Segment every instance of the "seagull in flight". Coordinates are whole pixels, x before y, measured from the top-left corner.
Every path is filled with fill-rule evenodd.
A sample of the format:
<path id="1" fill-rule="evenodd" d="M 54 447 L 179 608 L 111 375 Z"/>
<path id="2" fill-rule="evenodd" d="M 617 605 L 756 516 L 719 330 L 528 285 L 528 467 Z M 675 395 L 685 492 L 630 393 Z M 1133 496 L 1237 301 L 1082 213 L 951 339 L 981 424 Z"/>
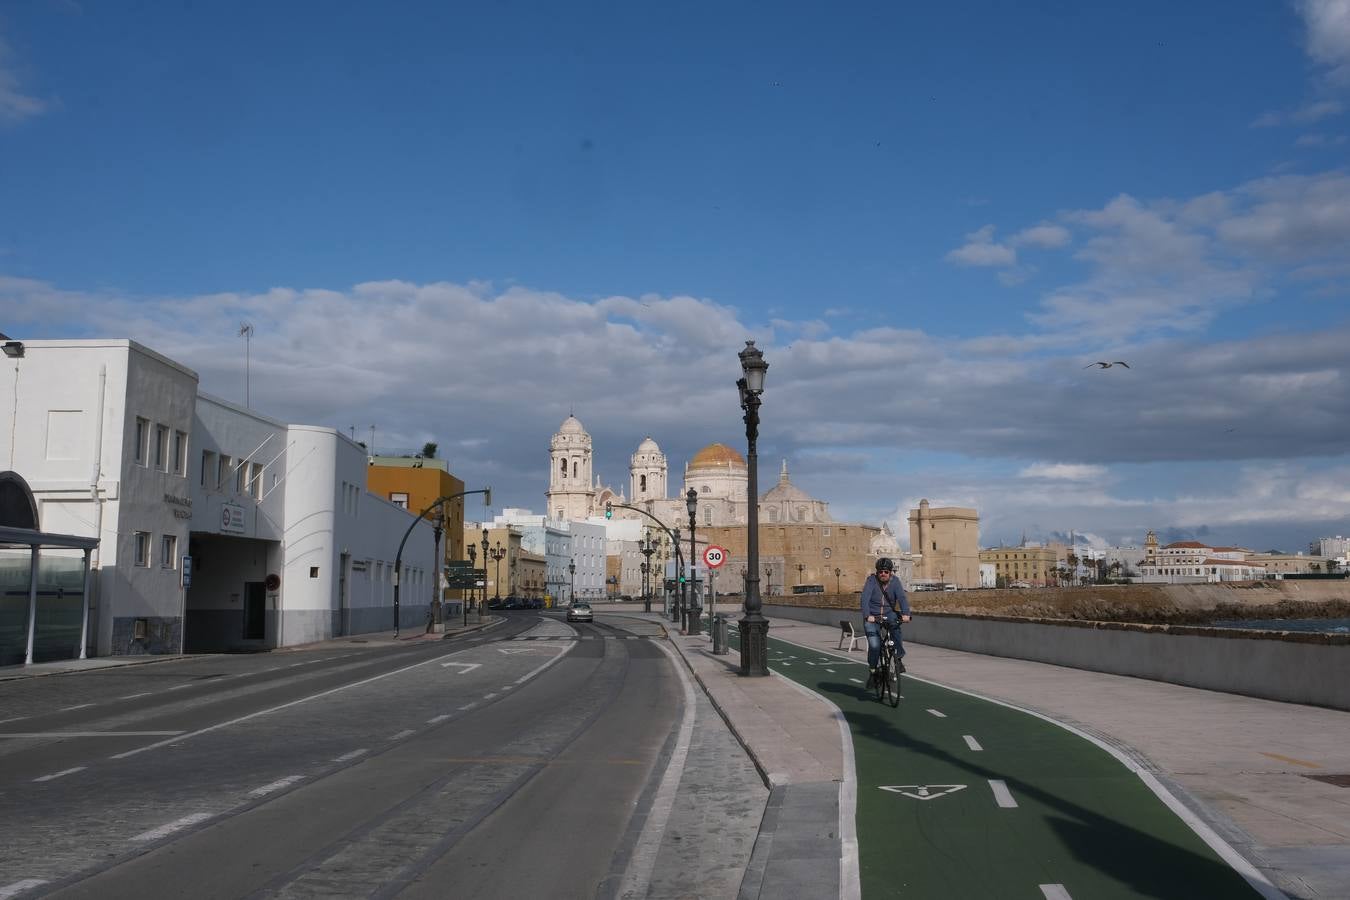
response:
<path id="1" fill-rule="evenodd" d="M 1102 369 L 1106 369 L 1116 365 L 1118 365 L 1128 369 L 1130 367 L 1127 362 L 1121 361 L 1108 362 L 1106 361 L 1097 361 L 1084 366 L 1084 368 L 1091 368 L 1095 366 Z"/>

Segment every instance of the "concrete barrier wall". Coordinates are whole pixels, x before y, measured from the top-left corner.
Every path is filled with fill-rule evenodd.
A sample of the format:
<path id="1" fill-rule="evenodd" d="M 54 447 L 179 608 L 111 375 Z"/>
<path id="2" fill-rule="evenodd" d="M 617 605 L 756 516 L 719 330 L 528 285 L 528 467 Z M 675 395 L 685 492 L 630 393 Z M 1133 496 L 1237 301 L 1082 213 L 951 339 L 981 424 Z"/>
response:
<path id="1" fill-rule="evenodd" d="M 1143 678 L 1268 699 L 1350 710 L 1350 636 L 1343 635 L 999 617 L 932 613 L 916 617 L 904 629 L 904 640 L 921 644 Z M 775 605 L 764 608 L 767 615 L 839 627 L 840 620 L 849 619 L 860 632 L 860 615 L 853 611 Z"/>

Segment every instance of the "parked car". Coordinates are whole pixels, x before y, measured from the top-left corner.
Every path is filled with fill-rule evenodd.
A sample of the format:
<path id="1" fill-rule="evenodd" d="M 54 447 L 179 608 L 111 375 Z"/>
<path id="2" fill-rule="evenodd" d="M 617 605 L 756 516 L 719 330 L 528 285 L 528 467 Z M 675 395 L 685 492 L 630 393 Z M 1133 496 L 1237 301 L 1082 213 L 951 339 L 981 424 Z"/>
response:
<path id="1" fill-rule="evenodd" d="M 593 622 L 593 613 L 589 603 L 582 601 L 578 601 L 569 608 L 566 617 L 566 621 L 571 622 Z"/>

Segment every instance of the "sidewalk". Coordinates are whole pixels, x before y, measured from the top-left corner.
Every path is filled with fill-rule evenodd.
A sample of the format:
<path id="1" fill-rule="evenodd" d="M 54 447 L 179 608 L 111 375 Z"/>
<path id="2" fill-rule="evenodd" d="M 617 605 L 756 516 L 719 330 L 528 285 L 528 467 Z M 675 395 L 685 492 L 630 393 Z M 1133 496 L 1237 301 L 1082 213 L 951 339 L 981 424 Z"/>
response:
<path id="1" fill-rule="evenodd" d="M 996 699 L 1064 723 L 1120 750 L 1161 781 L 1187 807 L 1292 898 L 1350 898 L 1350 750 L 1350 713 L 1238 696 L 1163 683 L 907 643 L 908 676 Z M 714 657 L 709 637 L 672 635 L 672 642 L 775 791 L 746 881 L 752 881 L 757 860 L 769 864 L 762 887 L 765 896 L 840 896 L 823 884 L 805 885 L 800 879 L 825 868 L 819 859 L 799 868 L 801 827 L 796 828 L 781 857 L 773 853 L 785 827 L 793 827 L 785 805 L 796 803 L 791 816 L 803 817 L 813 826 L 838 813 L 838 782 L 833 798 L 823 786 L 852 776 L 842 761 L 841 735 L 831 706 L 782 677 L 743 678 L 735 674 L 739 653 Z M 790 641 L 821 653 L 857 660 L 866 650 L 839 651 L 839 629 L 784 619 L 771 620 L 770 638 Z M 837 831 L 817 833 L 814 839 L 844 853 Z M 775 816 L 775 800 L 783 806 L 783 815 Z M 779 891 L 784 882 L 797 890 Z"/>

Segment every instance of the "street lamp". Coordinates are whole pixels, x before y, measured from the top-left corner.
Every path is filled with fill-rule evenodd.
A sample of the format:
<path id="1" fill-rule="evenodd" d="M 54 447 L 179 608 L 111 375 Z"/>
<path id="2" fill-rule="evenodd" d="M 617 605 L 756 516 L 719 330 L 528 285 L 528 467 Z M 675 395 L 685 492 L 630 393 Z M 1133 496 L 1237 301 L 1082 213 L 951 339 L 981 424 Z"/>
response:
<path id="1" fill-rule="evenodd" d="M 494 598 L 500 601 L 500 570 L 501 560 L 507 555 L 507 549 L 498 541 L 496 545 L 491 549 L 490 554 L 491 558 L 496 562 L 496 575 L 494 585 Z"/>
<path id="2" fill-rule="evenodd" d="M 688 585 L 689 597 L 692 603 L 686 606 L 685 629 L 687 634 L 694 635 L 700 634 L 701 607 L 692 582 L 696 570 L 695 561 L 695 536 L 698 495 L 696 490 L 691 487 L 686 493 L 686 506 L 690 524 L 689 559 L 690 581 Z"/>
<path id="3" fill-rule="evenodd" d="M 476 592 L 475 588 L 471 587 L 467 592 L 467 597 L 463 598 L 462 606 L 463 614 L 463 624 L 467 625 L 467 613 L 469 606 L 473 604 Z M 468 542 L 466 549 L 469 557 L 471 571 L 476 569 L 476 547 L 472 542 Z"/>
<path id="4" fill-rule="evenodd" d="M 796 566 L 799 574 L 798 583 L 799 587 L 802 583 L 802 574 L 805 567 L 803 563 L 798 563 Z"/>
<path id="5" fill-rule="evenodd" d="M 568 569 L 570 577 L 570 587 L 569 598 L 571 606 L 575 604 L 575 572 L 576 570 L 575 559 L 569 562 Z"/>
<path id="6" fill-rule="evenodd" d="M 443 532 L 442 520 L 438 519 L 434 526 L 434 558 L 435 562 L 434 577 L 434 592 L 430 607 L 431 611 L 431 623 L 438 625 L 443 624 L 441 579 L 444 568 L 444 561 L 441 551 L 441 539 Z"/>
<path id="7" fill-rule="evenodd" d="M 744 617 L 740 623 L 740 647 L 741 661 L 739 673 L 744 676 L 767 676 L 767 638 L 768 622 L 763 616 L 758 581 L 758 532 L 757 439 L 758 435 L 760 399 L 768 366 L 753 341 L 746 341 L 746 347 L 738 354 L 743 375 L 737 382 L 748 444 L 748 462 L 747 505 L 748 509 L 747 550 L 748 577 L 744 601 Z"/>
<path id="8" fill-rule="evenodd" d="M 489 544 L 489 531 L 485 526 L 482 531 L 482 540 L 481 544 L 482 550 L 482 557 L 484 561 L 484 574 L 482 596 L 481 600 L 484 607 L 487 601 L 486 586 L 486 575 L 487 563 L 490 557 Z"/>
<path id="9" fill-rule="evenodd" d="M 675 570 L 677 578 L 677 585 L 672 597 L 672 604 L 671 617 L 673 623 L 681 623 L 683 615 L 683 578 L 684 564 L 680 547 L 681 530 L 677 527 L 671 530 L 673 541 L 673 550 L 675 558 Z"/>
<path id="10" fill-rule="evenodd" d="M 645 541 L 639 541 L 639 549 L 645 558 L 642 565 L 644 602 L 644 612 L 651 612 L 650 580 L 649 575 L 651 570 L 650 557 L 657 551 L 652 535 L 648 532 Z"/>
<path id="11" fill-rule="evenodd" d="M 764 568 L 766 585 L 765 590 L 765 596 L 772 596 L 772 566 L 767 564 Z"/>
<path id="12" fill-rule="evenodd" d="M 833 571 L 836 577 L 836 594 L 840 594 L 841 592 L 840 584 L 841 568 L 836 566 Z"/>

